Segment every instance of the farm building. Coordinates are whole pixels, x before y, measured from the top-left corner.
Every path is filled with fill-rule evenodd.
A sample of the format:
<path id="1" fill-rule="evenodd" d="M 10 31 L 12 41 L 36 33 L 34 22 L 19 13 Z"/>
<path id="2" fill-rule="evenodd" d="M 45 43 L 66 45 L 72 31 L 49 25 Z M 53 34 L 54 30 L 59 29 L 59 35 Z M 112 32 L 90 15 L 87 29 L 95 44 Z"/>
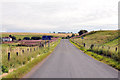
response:
<path id="1" fill-rule="evenodd" d="M 12 41 L 12 38 L 8 37 L 2 37 L 2 40 L 3 42 Z"/>

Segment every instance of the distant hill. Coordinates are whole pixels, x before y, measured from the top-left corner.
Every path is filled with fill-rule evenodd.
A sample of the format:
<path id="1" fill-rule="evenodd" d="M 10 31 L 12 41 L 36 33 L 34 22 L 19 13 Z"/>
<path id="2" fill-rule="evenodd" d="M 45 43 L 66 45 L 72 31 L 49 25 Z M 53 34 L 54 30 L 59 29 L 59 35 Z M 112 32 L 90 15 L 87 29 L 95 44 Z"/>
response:
<path id="1" fill-rule="evenodd" d="M 1 33 L 2 35 L 2 37 L 9 37 L 7 36 L 11 35 L 15 36 L 18 40 L 19 38 L 23 39 L 25 37 L 31 37 L 36 36 L 39 37 L 37 36 L 49 35 L 57 37 L 65 37 L 69 35 L 70 36 L 73 34 L 69 33 L 65 33 L 67 34 L 60 33 L 62 34 L 54 33 L 27 33 L 13 32 L 14 33 L 10 32 L 5 32 Z"/>

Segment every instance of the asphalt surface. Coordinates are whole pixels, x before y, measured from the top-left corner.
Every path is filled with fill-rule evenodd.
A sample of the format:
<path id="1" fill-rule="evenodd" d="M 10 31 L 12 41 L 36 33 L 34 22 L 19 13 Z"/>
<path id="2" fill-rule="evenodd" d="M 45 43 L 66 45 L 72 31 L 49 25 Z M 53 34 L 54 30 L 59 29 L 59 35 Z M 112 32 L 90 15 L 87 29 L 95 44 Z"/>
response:
<path id="1" fill-rule="evenodd" d="M 23 77 L 26 78 L 117 78 L 118 76 L 118 71 L 107 65 L 96 60 L 95 60 L 91 57 L 87 55 L 81 51 L 72 44 L 68 41 L 70 40 L 61 40 L 60 44 L 57 46 L 53 52 L 46 61 L 42 62 L 42 65 L 41 63 L 39 64 L 30 72 L 25 76 Z"/>

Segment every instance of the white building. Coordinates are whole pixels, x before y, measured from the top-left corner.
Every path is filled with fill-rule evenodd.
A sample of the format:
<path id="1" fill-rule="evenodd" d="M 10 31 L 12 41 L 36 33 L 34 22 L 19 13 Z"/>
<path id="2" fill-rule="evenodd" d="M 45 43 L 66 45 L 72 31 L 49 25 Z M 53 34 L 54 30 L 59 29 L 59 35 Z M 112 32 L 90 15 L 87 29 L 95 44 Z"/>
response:
<path id="1" fill-rule="evenodd" d="M 3 37 L 2 40 L 3 42 L 12 41 L 12 38 L 8 37 Z"/>

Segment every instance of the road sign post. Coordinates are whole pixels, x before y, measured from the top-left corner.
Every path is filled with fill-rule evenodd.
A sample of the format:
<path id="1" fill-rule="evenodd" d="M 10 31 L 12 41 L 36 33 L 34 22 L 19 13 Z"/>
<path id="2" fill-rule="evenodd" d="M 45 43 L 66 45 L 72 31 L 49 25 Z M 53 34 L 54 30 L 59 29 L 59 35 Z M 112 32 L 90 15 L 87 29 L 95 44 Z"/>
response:
<path id="1" fill-rule="evenodd" d="M 82 45 L 83 43 L 83 39 L 85 38 L 81 37 L 82 41 Z"/>
<path id="2" fill-rule="evenodd" d="M 51 40 L 51 36 L 42 36 L 42 40 L 45 40 L 45 48 L 46 46 L 46 40 L 48 40 L 48 48 L 49 46 L 49 40 Z"/>
<path id="3" fill-rule="evenodd" d="M 16 52 L 17 57 L 18 56 L 18 52 Z"/>
<path id="4" fill-rule="evenodd" d="M 45 48 L 46 46 L 46 39 L 45 41 Z"/>
<path id="5" fill-rule="evenodd" d="M 10 52 L 8 52 L 8 61 L 10 61 Z"/>

